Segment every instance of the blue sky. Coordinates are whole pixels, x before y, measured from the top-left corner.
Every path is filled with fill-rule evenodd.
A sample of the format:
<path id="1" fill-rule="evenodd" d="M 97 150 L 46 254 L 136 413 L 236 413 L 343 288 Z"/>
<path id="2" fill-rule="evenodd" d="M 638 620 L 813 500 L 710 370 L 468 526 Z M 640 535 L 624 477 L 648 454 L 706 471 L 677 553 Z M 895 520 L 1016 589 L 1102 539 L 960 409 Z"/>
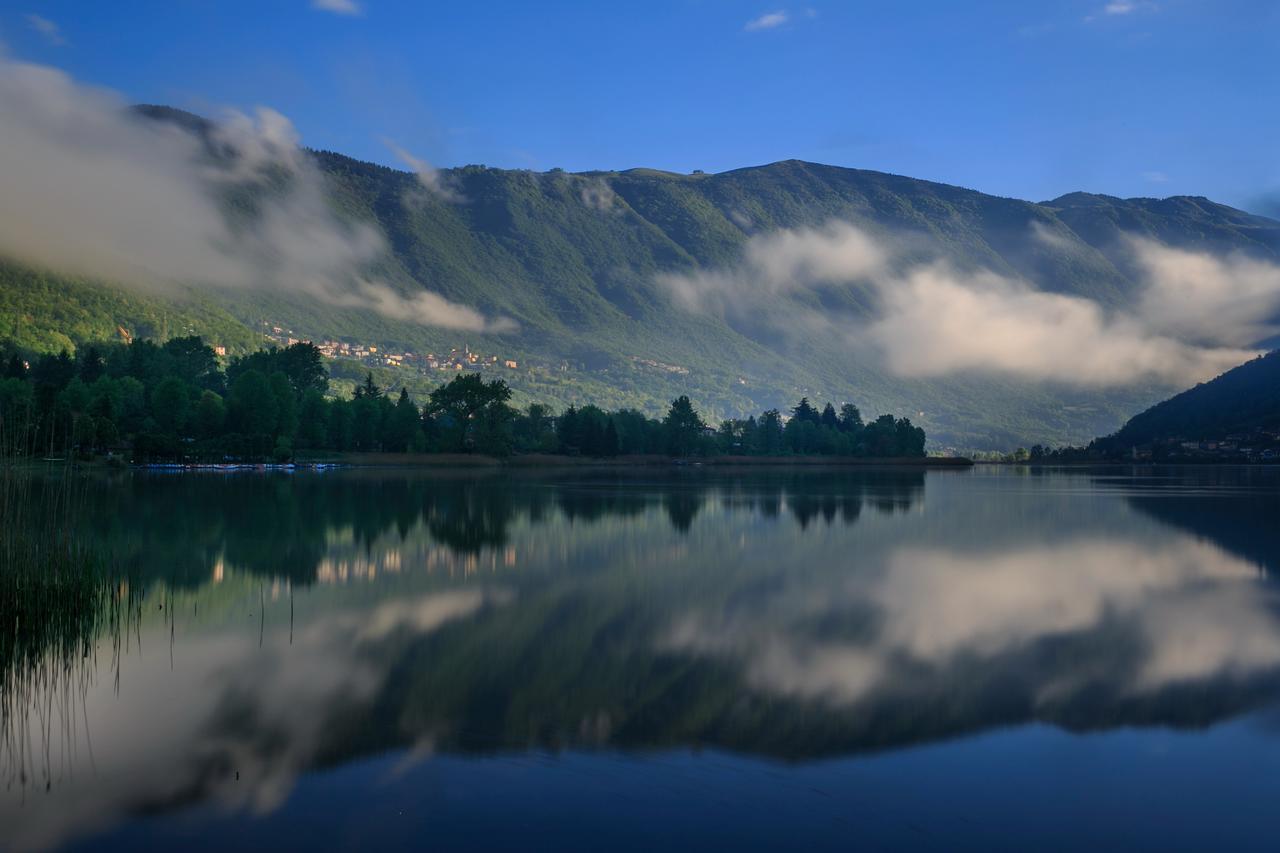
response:
<path id="1" fill-rule="evenodd" d="M 476 163 L 515 168 L 722 170 L 792 158 L 896 172 L 1039 201 L 1076 189 L 1123 195 L 1199 194 L 1259 210 L 1280 186 L 1280 50 L 1280 3 L 1241 0 L 1065 0 L 1061 2 L 782 2 L 778 0 L 651 0 L 647 2 L 434 2 L 399 0 L 169 0 L 162 2 L 87 3 L 82 0 L 3 0 L 0 4 L 0 40 L 12 57 L 59 66 L 80 80 L 116 89 L 132 101 L 172 104 L 210 115 L 225 107 L 272 106 L 295 121 L 305 144 L 396 165 L 385 138 L 440 166 Z"/>

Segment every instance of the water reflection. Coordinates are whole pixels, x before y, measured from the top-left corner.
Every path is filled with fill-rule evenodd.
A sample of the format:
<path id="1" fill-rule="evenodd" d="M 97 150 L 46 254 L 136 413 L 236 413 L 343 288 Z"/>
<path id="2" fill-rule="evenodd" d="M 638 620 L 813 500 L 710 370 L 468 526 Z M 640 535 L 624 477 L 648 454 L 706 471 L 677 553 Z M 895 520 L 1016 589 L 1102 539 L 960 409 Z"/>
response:
<path id="1" fill-rule="evenodd" d="M 873 751 L 1036 720 L 1079 731 L 1126 725 L 1202 726 L 1269 703 L 1280 688 L 1280 600 L 1266 575 L 1279 490 L 1274 479 L 1203 482 L 1090 473 L 884 471 L 820 472 L 396 475 L 367 471 L 308 477 L 97 477 L 76 532 L 123 553 L 134 589 L 145 590 L 141 623 L 115 671 L 100 665 L 81 688 L 82 721 L 30 724 L 31 739 L 48 732 L 49 793 L 36 796 L 17 783 L 0 803 L 3 835 L 31 847 L 91 834 L 136 816 L 200 802 L 252 813 L 271 811 L 288 797 L 299 774 L 398 747 L 410 762 L 441 752 L 473 755 L 547 748 L 651 750 L 708 745 L 792 760 Z M 1223 489 L 1245 496 L 1232 513 L 1219 511 Z"/>
<path id="2" fill-rule="evenodd" d="M 1280 480 L 1274 467 L 1206 466 L 1140 470 L 1136 476 L 1119 481 L 1103 477 L 1102 482 L 1123 488 L 1130 505 L 1170 526 L 1212 541 L 1243 559 L 1257 564 L 1272 576 L 1280 574 L 1280 536 L 1275 535 L 1280 513 L 1280 499 L 1277 495 L 1277 484 Z"/>
<path id="3" fill-rule="evenodd" d="M 925 474 L 921 471 L 805 472 L 762 472 L 723 477 L 696 473 L 674 478 L 650 473 L 596 472 L 551 480 L 540 474 L 401 473 L 367 470 L 321 475 L 218 476 L 137 474 L 86 480 L 88 509 L 76 534 L 89 537 L 132 567 L 136 578 L 162 581 L 172 587 L 197 588 L 222 566 L 303 585 L 315 582 L 341 542 L 368 553 L 387 536 L 406 540 L 418 531 L 456 558 L 500 548 L 509 542 L 513 525 L 536 526 L 552 518 L 589 524 L 613 517 L 634 518 L 660 506 L 675 532 L 686 533 L 707 504 L 718 502 L 737 510 L 777 517 L 784 509 L 804 527 L 814 520 L 855 522 L 865 500 L 884 513 L 907 509 L 922 494 Z"/>

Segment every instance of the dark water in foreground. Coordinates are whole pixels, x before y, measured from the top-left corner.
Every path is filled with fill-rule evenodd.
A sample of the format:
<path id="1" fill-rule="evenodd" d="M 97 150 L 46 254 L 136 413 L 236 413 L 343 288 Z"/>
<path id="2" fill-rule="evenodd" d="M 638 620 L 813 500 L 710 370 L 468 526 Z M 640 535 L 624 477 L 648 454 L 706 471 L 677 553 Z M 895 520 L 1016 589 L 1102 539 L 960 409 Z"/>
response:
<path id="1" fill-rule="evenodd" d="M 265 846 L 585 849 L 709 846 L 889 849 L 1276 849 L 1280 804 L 1280 470 L 1202 468 L 1039 472 L 1009 469 L 516 474 L 346 472 L 302 475 L 125 475 L 89 478 L 68 535 L 115 555 L 111 591 L 133 616 L 91 629 L 89 656 L 50 650 L 36 676 L 5 671 L 0 758 L 0 844 L 17 848 L 252 849 Z"/>

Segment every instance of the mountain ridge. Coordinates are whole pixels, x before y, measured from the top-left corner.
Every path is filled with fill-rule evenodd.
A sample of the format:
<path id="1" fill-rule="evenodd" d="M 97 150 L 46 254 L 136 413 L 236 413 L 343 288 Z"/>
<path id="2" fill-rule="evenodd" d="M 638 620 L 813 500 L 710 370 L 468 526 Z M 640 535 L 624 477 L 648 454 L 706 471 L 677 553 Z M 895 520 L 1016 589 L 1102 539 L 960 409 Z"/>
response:
<path id="1" fill-rule="evenodd" d="M 1149 381 L 1107 391 L 1014 379 L 996 374 L 904 380 L 826 340 L 782 337 L 764 321 L 797 305 L 866 318 L 875 310 L 875 295 L 856 283 L 776 300 L 756 316 L 735 320 L 682 311 L 658 283 L 659 277 L 732 267 L 752 236 L 843 221 L 880 240 L 909 236 L 918 257 L 940 257 L 961 269 L 986 270 L 1115 309 L 1131 305 L 1140 286 L 1121 239 L 1131 233 L 1172 246 L 1280 260 L 1280 223 L 1195 197 L 1127 200 L 1076 192 L 1045 203 L 993 196 L 968 188 L 885 173 L 790 159 L 711 174 L 680 174 L 637 167 L 623 171 L 543 172 L 472 165 L 438 170 L 460 202 L 423 188 L 413 173 L 327 151 L 312 150 L 333 207 L 346 219 L 373 223 L 385 236 L 389 251 L 372 272 L 404 295 L 425 289 L 494 317 L 512 317 L 521 328 L 510 335 L 431 328 L 276 293 L 199 292 L 206 325 L 234 320 L 255 336 L 263 320 L 284 322 L 304 338 L 342 337 L 431 352 L 465 344 L 540 367 L 508 376 L 520 399 L 540 398 L 556 404 L 633 405 L 654 413 L 676 394 L 687 393 L 713 418 L 793 405 L 800 396 L 855 402 L 869 412 L 911 412 L 939 446 L 980 449 L 1083 440 L 1115 430 L 1125 418 L 1175 390 Z M 23 297 L 23 266 L 10 264 L 5 293 L 16 306 L 0 307 L 0 338 L 15 311 L 31 318 L 30 329 L 53 328 L 58 310 Z M 201 117 L 164 107 L 140 106 L 142 115 L 208 128 Z M 440 381 L 431 376 L 388 376 L 416 389 Z M 98 324 L 113 330 L 130 319 L 125 311 Z M 177 306 L 178 326 L 200 331 Z M 1029 240 L 1033 229 L 1054 239 Z M 685 372 L 649 367 L 656 362 Z"/>

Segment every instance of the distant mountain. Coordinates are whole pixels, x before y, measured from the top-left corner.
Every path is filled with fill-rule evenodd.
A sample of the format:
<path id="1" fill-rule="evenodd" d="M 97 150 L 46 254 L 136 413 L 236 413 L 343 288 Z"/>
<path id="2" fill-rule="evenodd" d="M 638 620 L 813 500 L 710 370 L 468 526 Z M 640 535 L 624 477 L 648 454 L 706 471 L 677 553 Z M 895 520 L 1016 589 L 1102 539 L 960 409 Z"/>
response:
<path id="1" fill-rule="evenodd" d="M 421 188 L 412 174 L 322 151 L 312 153 L 328 181 L 333 203 L 346 216 L 377 223 L 393 250 L 375 273 L 405 294 L 426 287 L 449 299 L 518 322 L 518 334 L 488 335 L 440 330 L 295 298 L 211 292 L 188 300 L 130 295 L 114 301 L 92 297 L 84 282 L 51 288 L 57 277 L 5 264 L 0 295 L 0 336 L 45 349 L 126 329 L 137 335 L 195 331 L 239 349 L 255 339 L 264 319 L 285 325 L 302 337 L 336 337 L 425 351 L 467 346 L 535 367 L 505 374 L 521 399 L 540 398 L 561 406 L 588 400 L 656 411 L 675 394 L 686 393 L 712 418 L 792 405 L 800 396 L 858 403 L 866 413 L 897 411 L 924 425 L 934 445 L 977 449 L 1075 441 L 1114 430 L 1125 417 L 1169 392 L 1155 385 L 1100 391 L 986 376 L 904 381 L 822 339 L 783 340 L 767 324 L 691 314 L 676 307 L 656 279 L 659 274 L 711 269 L 735 262 L 751 235 L 841 219 L 874 235 L 909 235 L 921 255 L 940 255 L 959 267 L 1028 278 L 1049 290 L 1088 297 L 1109 308 L 1132 304 L 1139 280 L 1119 236 L 1145 235 L 1172 246 L 1280 258 L 1280 223 L 1197 198 L 1130 199 L 1075 193 L 1041 203 L 989 196 L 972 190 L 870 171 L 791 161 L 715 174 L 682 175 L 646 169 L 572 174 L 469 166 L 440 172 L 459 200 L 448 200 Z M 802 297 L 855 316 L 871 311 L 867 291 L 853 284 Z M 149 106 L 146 114 L 199 129 L 200 118 Z M 1033 227 L 1053 239 L 1028 240 Z M 410 376 L 411 390 L 432 380 Z"/>
<path id="2" fill-rule="evenodd" d="M 1109 449 L 1125 449 L 1162 440 L 1177 439 L 1197 442 L 1222 440 L 1231 435 L 1252 435 L 1260 431 L 1280 435 L 1280 351 L 1274 351 L 1235 368 L 1210 381 L 1183 392 L 1148 409 L 1132 418 L 1114 435 L 1099 441 Z"/>

